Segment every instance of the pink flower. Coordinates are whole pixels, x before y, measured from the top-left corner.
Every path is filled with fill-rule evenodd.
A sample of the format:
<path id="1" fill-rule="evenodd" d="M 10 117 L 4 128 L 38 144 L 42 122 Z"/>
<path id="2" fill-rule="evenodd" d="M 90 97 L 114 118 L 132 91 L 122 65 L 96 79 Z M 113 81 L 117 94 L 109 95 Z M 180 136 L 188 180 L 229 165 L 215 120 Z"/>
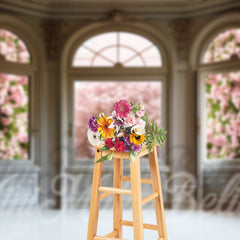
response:
<path id="1" fill-rule="evenodd" d="M 224 146 L 227 141 L 225 136 L 223 135 L 219 135 L 221 136 L 217 136 L 214 140 L 214 142 L 215 146 L 219 146 L 220 147 Z"/>
<path id="2" fill-rule="evenodd" d="M 136 113 L 138 117 L 143 117 L 145 113 L 145 111 L 140 110 L 136 112 Z"/>
<path id="3" fill-rule="evenodd" d="M 4 126 L 10 125 L 9 124 L 13 121 L 12 120 L 11 118 L 7 118 L 3 117 L 2 119 L 1 117 L 1 121 Z"/>
<path id="4" fill-rule="evenodd" d="M 131 109 L 131 106 L 127 100 L 120 100 L 120 101 L 115 103 L 113 107 L 113 111 L 114 110 L 116 111 L 116 115 L 120 117 L 121 118 L 126 118 L 128 113 L 130 113 Z"/>
<path id="5" fill-rule="evenodd" d="M 137 122 L 135 115 L 133 113 L 129 113 L 127 116 L 126 120 L 125 121 L 127 126 L 132 126 L 138 123 Z"/>
<path id="6" fill-rule="evenodd" d="M 220 133 L 221 132 L 224 130 L 223 125 L 221 123 L 217 123 L 216 126 L 216 131 Z"/>
<path id="7" fill-rule="evenodd" d="M 1 108 L 1 112 L 6 115 L 9 116 L 13 114 L 13 112 L 12 108 L 11 108 L 8 106 L 4 106 Z"/>
<path id="8" fill-rule="evenodd" d="M 213 133 L 214 132 L 211 131 L 207 132 L 207 136 L 206 139 L 207 137 L 207 142 L 211 142 L 212 141 Z"/>
<path id="9" fill-rule="evenodd" d="M 144 127 L 145 128 L 146 123 L 143 119 L 139 118 L 141 119 L 138 119 L 137 124 Z"/>
<path id="10" fill-rule="evenodd" d="M 20 133 L 18 138 L 20 142 L 25 143 L 29 142 L 28 141 L 28 135 L 25 133 Z"/>
<path id="11" fill-rule="evenodd" d="M 12 149 L 7 149 L 6 152 L 6 157 L 11 158 L 13 157 L 14 153 Z"/>

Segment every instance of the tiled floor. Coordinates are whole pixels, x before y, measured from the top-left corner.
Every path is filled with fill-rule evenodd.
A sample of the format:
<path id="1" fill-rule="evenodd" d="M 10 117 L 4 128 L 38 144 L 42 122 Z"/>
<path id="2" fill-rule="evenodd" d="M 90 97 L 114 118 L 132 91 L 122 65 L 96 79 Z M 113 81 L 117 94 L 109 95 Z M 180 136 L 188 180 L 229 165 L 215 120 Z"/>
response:
<path id="1" fill-rule="evenodd" d="M 88 210 L 54 211 L 45 210 L 39 211 L 19 211 L 9 210 L 0 213 L 0 240 L 86 240 L 88 221 Z M 190 211 L 186 211 L 166 210 L 166 216 L 168 235 L 169 240 L 227 240 L 240 240 L 240 215 L 216 213 L 210 213 Z M 109 210 L 101 210 L 99 218 L 99 235 L 103 235 L 111 232 L 112 226 L 112 212 Z M 144 210 L 144 221 L 148 223 L 154 223 L 155 218 L 153 210 Z M 133 240 L 133 235 L 132 228 L 128 227 L 124 227 L 124 239 Z M 157 236 L 156 232 L 147 230 L 144 232 L 146 240 L 156 240 Z M 124 210 L 124 219 L 131 219 L 131 210 Z"/>

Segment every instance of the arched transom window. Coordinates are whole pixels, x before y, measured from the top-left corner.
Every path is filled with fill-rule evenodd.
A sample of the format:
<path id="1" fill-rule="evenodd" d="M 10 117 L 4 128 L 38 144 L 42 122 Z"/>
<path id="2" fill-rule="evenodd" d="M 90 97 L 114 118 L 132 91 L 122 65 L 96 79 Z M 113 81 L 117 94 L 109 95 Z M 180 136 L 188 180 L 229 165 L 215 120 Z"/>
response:
<path id="1" fill-rule="evenodd" d="M 15 62 L 20 63 L 30 63 L 30 54 L 25 44 L 18 36 L 11 32 L 4 29 L 0 29 L 0 53 L 3 58 L 7 61 Z"/>
<path id="2" fill-rule="evenodd" d="M 232 29 L 225 31 L 217 36 L 209 45 L 204 55 L 203 61 L 204 63 L 208 63 L 224 61 L 228 60 L 235 56 L 240 58 L 240 28 L 236 28 L 238 29 Z"/>
<path id="3" fill-rule="evenodd" d="M 203 131 L 206 156 L 207 159 L 240 159 L 240 28 L 237 29 L 230 29 L 223 32 L 216 37 L 209 45 L 204 55 L 203 62 L 205 64 L 211 63 L 208 68 L 207 72 L 204 76 L 203 98 L 205 103 L 204 112 L 204 117 L 205 119 L 203 124 L 205 131 Z"/>
<path id="4" fill-rule="evenodd" d="M 103 67 L 104 66 L 109 67 L 113 66 L 118 65 L 126 67 L 158 67 L 162 65 L 161 56 L 157 47 L 149 40 L 142 36 L 136 34 L 125 32 L 110 32 L 97 35 L 85 41 L 77 50 L 74 56 L 72 64 L 76 67 L 81 66 L 95 67 L 99 66 Z"/>

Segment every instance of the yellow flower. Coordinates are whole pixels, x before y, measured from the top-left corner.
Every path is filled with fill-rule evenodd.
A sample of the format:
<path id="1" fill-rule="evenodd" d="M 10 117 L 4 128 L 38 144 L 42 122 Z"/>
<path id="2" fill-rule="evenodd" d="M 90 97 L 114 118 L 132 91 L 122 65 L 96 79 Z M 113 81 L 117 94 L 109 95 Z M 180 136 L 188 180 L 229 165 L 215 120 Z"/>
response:
<path id="1" fill-rule="evenodd" d="M 115 126 L 114 128 L 109 128 L 110 125 L 113 121 L 113 119 L 108 119 L 107 117 L 109 116 L 105 116 L 105 115 L 103 116 L 97 120 L 98 126 L 99 124 L 98 130 L 101 135 L 101 137 L 105 139 L 106 138 L 112 138 L 114 134 L 115 130 Z"/>
<path id="2" fill-rule="evenodd" d="M 143 134 L 141 135 L 137 135 L 136 133 L 132 133 L 131 135 L 130 133 L 130 139 L 131 143 L 136 144 L 134 145 L 139 145 L 145 141 L 146 139 L 144 135 Z"/>

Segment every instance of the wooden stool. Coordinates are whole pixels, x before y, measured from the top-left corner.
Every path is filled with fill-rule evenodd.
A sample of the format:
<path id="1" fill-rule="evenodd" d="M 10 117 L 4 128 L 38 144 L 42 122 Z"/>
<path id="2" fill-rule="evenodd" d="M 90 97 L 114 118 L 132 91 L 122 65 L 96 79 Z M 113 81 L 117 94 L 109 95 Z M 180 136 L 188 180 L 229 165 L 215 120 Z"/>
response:
<path id="1" fill-rule="evenodd" d="M 101 186 L 103 169 L 103 161 L 94 165 L 91 200 L 89 218 L 87 240 L 105 240 L 109 239 L 113 240 L 122 239 L 122 226 L 132 226 L 134 229 L 134 240 L 144 240 L 144 235 L 143 230 L 146 229 L 154 230 L 158 231 L 159 240 L 167 240 L 167 235 L 162 194 L 161 184 L 156 146 L 154 146 L 150 155 L 149 156 L 149 160 L 151 175 L 151 179 L 141 178 L 140 167 L 140 157 L 148 154 L 148 150 L 144 147 L 142 147 L 141 151 L 133 163 L 130 162 L 130 177 L 127 176 L 123 176 L 123 159 L 129 159 L 129 154 L 126 152 L 119 153 L 115 151 L 113 154 L 114 161 L 113 188 Z M 109 234 L 102 237 L 97 235 L 97 230 L 99 207 L 100 200 L 101 200 L 113 194 L 113 231 Z M 157 223 L 157 225 L 147 224 L 143 223 L 142 205 L 154 199 Z M 122 218 L 122 194 L 130 195 L 132 196 L 132 200 L 133 222 L 124 220 Z M 142 199 L 141 187 L 141 183 L 152 184 L 153 193 Z M 95 162 L 103 156 L 109 153 L 110 151 L 98 152 L 96 148 Z M 131 181 L 131 190 L 123 189 L 123 181 Z"/>

